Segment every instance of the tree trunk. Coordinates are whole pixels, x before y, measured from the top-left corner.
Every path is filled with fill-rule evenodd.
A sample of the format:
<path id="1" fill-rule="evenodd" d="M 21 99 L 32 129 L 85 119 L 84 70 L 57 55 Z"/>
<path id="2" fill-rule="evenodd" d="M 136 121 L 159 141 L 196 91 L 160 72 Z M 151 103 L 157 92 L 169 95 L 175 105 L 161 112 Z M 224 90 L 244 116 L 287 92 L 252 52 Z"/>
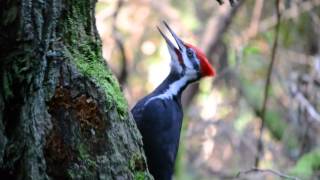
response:
<path id="1" fill-rule="evenodd" d="M 101 55 L 101 43 L 95 26 L 94 9 L 96 0 L 1 0 L 0 5 L 0 74 L 0 179 L 141 179 L 150 178 L 146 165 L 142 147 L 142 141 L 135 124 L 128 110 L 127 103 L 122 94 L 117 81 L 114 78 Z"/>

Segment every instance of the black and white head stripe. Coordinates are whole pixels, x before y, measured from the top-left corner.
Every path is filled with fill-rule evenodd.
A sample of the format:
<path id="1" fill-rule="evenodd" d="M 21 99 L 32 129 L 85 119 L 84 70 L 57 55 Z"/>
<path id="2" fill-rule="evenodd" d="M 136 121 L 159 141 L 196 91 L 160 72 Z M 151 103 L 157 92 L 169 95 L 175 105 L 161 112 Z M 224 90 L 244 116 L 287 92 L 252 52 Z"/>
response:
<path id="1" fill-rule="evenodd" d="M 191 63 L 194 70 L 195 69 L 200 69 L 200 63 L 196 56 L 195 51 L 191 48 L 187 48 L 187 51 L 186 51 L 188 59 Z"/>

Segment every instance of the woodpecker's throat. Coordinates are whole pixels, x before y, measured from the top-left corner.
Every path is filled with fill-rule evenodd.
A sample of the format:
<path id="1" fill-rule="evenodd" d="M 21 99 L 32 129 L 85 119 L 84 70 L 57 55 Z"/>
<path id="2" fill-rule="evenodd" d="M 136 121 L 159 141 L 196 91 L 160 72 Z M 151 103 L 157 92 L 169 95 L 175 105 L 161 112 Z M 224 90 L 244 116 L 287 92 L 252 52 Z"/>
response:
<path id="1" fill-rule="evenodd" d="M 189 76 L 184 75 L 184 76 L 179 75 L 175 72 L 170 72 L 170 73 L 166 79 L 150 94 L 154 97 L 152 97 L 145 102 L 145 106 L 146 105 L 153 100 L 158 99 L 171 99 L 175 97 L 180 98 L 183 90 L 187 87 L 187 85 L 196 80 L 196 77 L 192 78 Z"/>

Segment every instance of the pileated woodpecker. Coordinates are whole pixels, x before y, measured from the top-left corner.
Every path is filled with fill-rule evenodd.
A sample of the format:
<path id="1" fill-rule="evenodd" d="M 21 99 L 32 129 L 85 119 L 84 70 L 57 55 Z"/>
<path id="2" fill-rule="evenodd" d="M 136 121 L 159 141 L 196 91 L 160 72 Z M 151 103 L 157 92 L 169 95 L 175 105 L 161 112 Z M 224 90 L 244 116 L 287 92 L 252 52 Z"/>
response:
<path id="1" fill-rule="evenodd" d="M 149 170 L 156 180 L 170 180 L 172 177 L 176 156 L 179 144 L 181 125 L 182 125 L 183 113 L 181 102 L 181 94 L 188 84 L 196 81 L 205 76 L 215 76 L 215 71 L 209 63 L 205 55 L 201 50 L 190 44 L 183 42 L 171 29 L 164 21 L 164 25 L 165 25 L 177 43 L 178 47 L 176 47 L 158 27 L 158 30 L 165 40 L 171 57 L 171 71 L 164 81 L 151 93 L 139 101 L 136 104 L 131 111 L 139 129 L 143 139 L 144 149 L 146 154 Z"/>

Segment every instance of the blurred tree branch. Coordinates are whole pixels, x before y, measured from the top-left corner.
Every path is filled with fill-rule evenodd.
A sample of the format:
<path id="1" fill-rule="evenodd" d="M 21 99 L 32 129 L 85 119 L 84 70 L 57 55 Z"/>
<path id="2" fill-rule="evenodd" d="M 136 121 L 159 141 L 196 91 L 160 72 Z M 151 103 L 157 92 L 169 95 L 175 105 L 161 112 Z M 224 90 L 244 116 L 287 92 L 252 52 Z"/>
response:
<path id="1" fill-rule="evenodd" d="M 203 167 L 211 174 L 216 177 L 218 177 L 221 179 L 228 179 L 232 180 L 237 179 L 242 179 L 246 176 L 253 175 L 264 174 L 268 173 L 281 178 L 281 179 L 294 180 L 300 180 L 300 178 L 293 176 L 288 175 L 278 171 L 270 169 L 266 169 L 252 168 L 248 170 L 242 171 L 240 171 L 235 175 L 231 172 L 217 171 L 210 169 L 212 168 Z"/>
<path id="2" fill-rule="evenodd" d="M 287 175 L 278 171 L 277 171 L 270 169 L 263 169 L 254 168 L 244 171 L 240 171 L 236 176 L 236 178 L 240 178 L 242 176 L 251 174 L 256 173 L 270 173 L 279 177 L 283 179 L 298 180 L 299 180 L 299 178 L 292 176 Z"/>
<path id="3" fill-rule="evenodd" d="M 276 0 L 275 3 L 276 8 L 277 24 L 275 30 L 275 37 L 274 42 L 272 47 L 271 58 L 270 64 L 268 68 L 267 76 L 265 84 L 264 95 L 263 105 L 260 112 L 261 112 L 260 116 L 261 120 L 257 145 L 257 153 L 255 159 L 255 167 L 259 167 L 260 157 L 261 154 L 263 150 L 263 147 L 262 136 L 265 123 L 266 113 L 268 100 L 269 96 L 269 92 L 271 83 L 271 78 L 274 64 L 275 60 L 276 51 L 277 51 L 279 35 L 280 25 L 281 16 L 280 7 L 280 0 Z"/>
<path id="4" fill-rule="evenodd" d="M 234 17 L 236 13 L 239 9 L 245 0 L 240 0 L 233 8 L 229 7 L 225 7 L 218 12 L 218 15 L 215 14 L 209 19 L 208 24 L 203 33 L 203 35 L 200 42 L 200 48 L 204 50 L 207 56 L 208 57 L 212 57 L 214 53 L 214 51 L 220 43 L 221 38 L 222 38 L 224 33 L 226 32 Z M 189 106 L 192 101 L 194 97 L 197 93 L 199 89 L 199 84 L 191 84 L 186 90 L 183 95 L 183 106 L 185 107 Z M 211 63 L 214 64 L 212 60 L 211 59 Z"/>
<path id="5" fill-rule="evenodd" d="M 301 92 L 296 89 L 298 88 L 291 88 L 292 90 L 293 97 L 305 108 L 312 119 L 313 119 L 319 123 L 320 123 L 320 115 L 317 111 L 316 109 L 311 103 Z"/>

